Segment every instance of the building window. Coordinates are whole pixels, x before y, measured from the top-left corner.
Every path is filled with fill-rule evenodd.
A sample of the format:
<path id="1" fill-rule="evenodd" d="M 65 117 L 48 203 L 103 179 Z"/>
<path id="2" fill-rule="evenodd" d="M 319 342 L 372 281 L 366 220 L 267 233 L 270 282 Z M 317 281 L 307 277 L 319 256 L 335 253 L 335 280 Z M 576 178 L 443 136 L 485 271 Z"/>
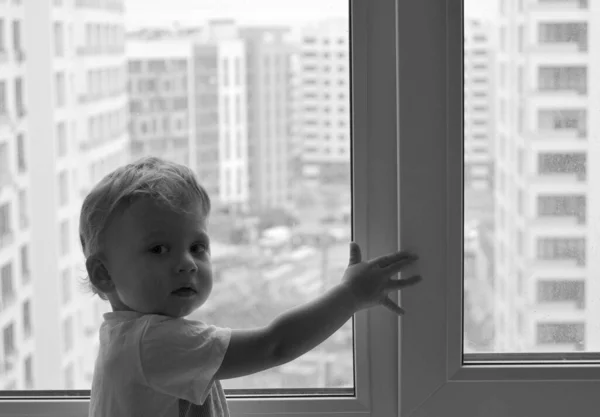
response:
<path id="1" fill-rule="evenodd" d="M 12 263 L 9 262 L 0 269 L 1 293 L 1 298 L 2 304 L 1 309 L 4 309 L 13 303 L 15 296 L 13 281 L 13 272 Z"/>
<path id="2" fill-rule="evenodd" d="M 33 365 L 33 359 L 31 355 L 28 355 L 25 360 L 24 363 L 24 373 L 25 389 L 30 390 L 34 388 Z"/>
<path id="3" fill-rule="evenodd" d="M 540 110 L 538 114 L 538 125 L 540 130 L 554 130 L 558 131 L 565 130 L 574 130 L 579 137 L 585 137 L 587 134 L 587 109 L 552 109 L 550 110 Z"/>
<path id="4" fill-rule="evenodd" d="M 222 60 L 223 84 L 225 87 L 229 86 L 230 82 L 229 80 L 230 76 L 229 69 L 229 60 L 226 58 Z"/>
<path id="5" fill-rule="evenodd" d="M 68 204 L 69 197 L 68 188 L 69 187 L 68 180 L 68 176 L 67 171 L 62 171 L 59 175 L 58 181 L 59 185 L 59 206 L 63 207 Z"/>
<path id="6" fill-rule="evenodd" d="M 577 351 L 584 350 L 584 335 L 585 323 L 539 323 L 537 326 L 537 343 L 541 345 L 546 344 L 574 344 Z"/>
<path id="7" fill-rule="evenodd" d="M 70 390 L 74 389 L 75 385 L 74 375 L 75 375 L 74 371 L 74 367 L 72 363 L 69 363 L 66 368 L 65 371 L 65 389 Z"/>
<path id="8" fill-rule="evenodd" d="M 73 346 L 73 326 L 72 319 L 69 315 L 63 322 L 62 330 L 63 332 L 63 343 L 64 353 L 68 353 L 72 350 Z"/>
<path id="9" fill-rule="evenodd" d="M 13 31 L 13 49 L 18 52 L 22 51 L 21 38 L 21 26 L 19 21 L 13 21 L 12 25 Z"/>
<path id="10" fill-rule="evenodd" d="M 585 153 L 542 153 L 538 155 L 538 172 L 540 175 L 555 174 L 576 174 L 581 179 L 585 179 L 586 175 L 587 157 Z"/>
<path id="11" fill-rule="evenodd" d="M 27 191 L 23 189 L 19 191 L 18 195 L 19 215 L 19 228 L 22 230 L 27 228 L 29 224 L 28 208 L 28 204 Z"/>
<path id="12" fill-rule="evenodd" d="M 54 22 L 54 52 L 57 57 L 62 57 L 64 54 L 64 38 L 63 25 L 59 22 Z"/>
<path id="13" fill-rule="evenodd" d="M 18 133 L 16 138 L 17 146 L 17 165 L 19 173 L 25 173 L 27 170 L 25 142 L 25 137 L 23 133 Z"/>
<path id="14" fill-rule="evenodd" d="M 7 112 L 7 98 L 6 83 L 4 80 L 0 80 L 0 116 L 6 114 Z"/>
<path id="15" fill-rule="evenodd" d="M 67 154 L 68 150 L 67 151 L 68 146 L 67 135 L 66 127 L 64 122 L 59 122 L 56 126 L 56 132 L 57 154 L 58 157 L 63 157 Z"/>
<path id="16" fill-rule="evenodd" d="M 236 85 L 239 86 L 242 84 L 242 80 L 241 73 L 242 72 L 241 61 L 239 57 L 238 56 L 235 60 L 235 75 Z"/>
<path id="17" fill-rule="evenodd" d="M 571 302 L 575 303 L 577 309 L 585 309 L 585 281 L 579 280 L 539 280 L 537 287 L 537 303 L 554 303 Z"/>
<path id="18" fill-rule="evenodd" d="M 23 81 L 19 76 L 15 80 L 15 106 L 17 117 L 21 118 L 25 115 L 24 98 L 24 92 Z"/>
<path id="19" fill-rule="evenodd" d="M 547 216 L 554 217 L 576 217 L 580 223 L 585 223 L 586 219 L 586 195 L 565 195 L 545 196 L 538 196 L 538 216 L 543 217 Z"/>
<path id="20" fill-rule="evenodd" d="M 0 18 L 0 54 L 4 54 L 6 51 L 6 43 L 5 38 L 6 40 L 5 29 L 5 23 L 4 19 Z"/>
<path id="21" fill-rule="evenodd" d="M 10 324 L 3 328 L 3 337 L 4 359 L 4 371 L 11 371 L 16 363 L 15 335 L 14 328 L 14 323 L 10 323 Z"/>
<path id="22" fill-rule="evenodd" d="M 28 245 L 23 245 L 20 250 L 20 259 L 22 279 L 22 284 L 26 284 L 30 281 L 31 275 L 29 259 L 28 250 Z"/>
<path id="23" fill-rule="evenodd" d="M 581 94 L 587 94 L 587 67 L 583 66 L 565 66 L 563 67 L 540 67 L 538 71 L 539 73 L 539 87 L 540 91 L 564 91 L 573 90 Z"/>
<path id="24" fill-rule="evenodd" d="M 588 24 L 584 22 L 564 22 L 559 23 L 540 23 L 538 27 L 538 36 L 539 42 L 543 44 L 562 43 L 573 43 L 577 45 L 580 51 L 587 51 L 588 37 Z"/>
<path id="25" fill-rule="evenodd" d="M 23 333 L 25 338 L 26 338 L 30 337 L 32 332 L 31 311 L 31 304 L 30 300 L 26 300 L 23 304 L 22 308 L 23 320 Z"/>
<path id="26" fill-rule="evenodd" d="M 60 252 L 61 256 L 65 256 L 69 253 L 70 249 L 69 240 L 69 224 L 67 220 L 65 220 L 61 222 L 60 227 Z"/>
<path id="27" fill-rule="evenodd" d="M 65 87 L 66 89 L 65 82 L 65 77 L 63 72 L 55 74 L 55 82 L 56 106 L 60 108 L 64 106 L 66 101 L 65 94 L 66 94 Z"/>
<path id="28" fill-rule="evenodd" d="M 71 299 L 71 273 L 70 269 L 67 269 L 63 270 L 61 275 L 62 285 L 62 293 L 63 303 L 68 303 Z"/>
<path id="29" fill-rule="evenodd" d="M 585 266 L 586 262 L 586 242 L 585 238 L 539 238 L 537 242 L 537 259 L 545 261 L 560 261 L 571 260 L 575 261 L 578 266 Z"/>
<path id="30" fill-rule="evenodd" d="M 10 208 L 9 203 L 4 203 L 6 204 L 0 205 L 0 248 L 1 248 L 8 244 L 12 241 L 12 233 L 10 221 Z"/>

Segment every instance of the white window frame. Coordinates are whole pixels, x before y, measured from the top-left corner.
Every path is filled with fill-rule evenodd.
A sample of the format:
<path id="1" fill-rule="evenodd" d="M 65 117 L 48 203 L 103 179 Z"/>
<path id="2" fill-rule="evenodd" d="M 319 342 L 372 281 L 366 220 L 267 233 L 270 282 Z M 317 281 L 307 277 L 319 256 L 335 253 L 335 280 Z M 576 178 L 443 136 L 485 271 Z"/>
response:
<path id="1" fill-rule="evenodd" d="M 463 258 L 463 130 L 463 2 L 459 0 L 398 1 L 399 99 L 399 111 L 401 210 L 401 242 L 413 246 L 420 255 L 420 271 L 425 279 L 419 286 L 401 294 L 403 307 L 409 312 L 401 328 L 399 357 L 401 380 L 399 402 L 400 416 L 522 417 L 587 416 L 600 416 L 598 395 L 600 374 L 598 365 L 572 364 L 558 365 L 462 365 L 463 330 L 462 326 L 463 302 L 462 262 Z"/>
<path id="2" fill-rule="evenodd" d="M 352 66 L 353 182 L 353 237 L 361 246 L 364 259 L 398 250 L 398 188 L 396 62 L 396 0 L 349 0 L 351 7 Z M 398 323 L 398 317 L 381 307 L 357 313 L 354 317 L 356 397 L 340 398 L 228 398 L 228 404 L 232 417 L 263 415 L 267 414 L 271 417 L 285 416 L 388 417 L 398 415 Z M 83 417 L 88 415 L 89 398 L 23 399 L 0 399 L 0 415 L 39 417 Z M 415 317 L 411 311 L 408 317 Z"/>

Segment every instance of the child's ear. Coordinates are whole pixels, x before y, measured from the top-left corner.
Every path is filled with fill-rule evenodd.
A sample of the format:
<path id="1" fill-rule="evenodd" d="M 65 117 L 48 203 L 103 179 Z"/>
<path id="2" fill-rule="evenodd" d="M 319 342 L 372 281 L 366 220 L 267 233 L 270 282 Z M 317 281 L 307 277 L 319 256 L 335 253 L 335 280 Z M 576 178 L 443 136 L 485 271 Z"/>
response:
<path id="1" fill-rule="evenodd" d="M 106 262 L 102 256 L 98 255 L 91 255 L 86 261 L 86 267 L 88 274 L 90 280 L 93 285 L 101 291 L 105 293 L 111 293 L 114 289 L 114 284 L 111 278 L 106 266 Z"/>

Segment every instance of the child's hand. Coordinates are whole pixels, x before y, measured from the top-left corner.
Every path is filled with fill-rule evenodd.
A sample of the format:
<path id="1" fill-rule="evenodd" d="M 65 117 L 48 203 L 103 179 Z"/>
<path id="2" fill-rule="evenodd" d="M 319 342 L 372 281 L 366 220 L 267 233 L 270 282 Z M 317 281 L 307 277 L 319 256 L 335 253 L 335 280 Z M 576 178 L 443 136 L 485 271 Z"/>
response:
<path id="1" fill-rule="evenodd" d="M 391 277 L 398 273 L 404 267 L 419 259 L 416 255 L 403 251 L 376 258 L 365 262 L 361 262 L 361 253 L 359 245 L 354 242 L 350 242 L 350 261 L 342 279 L 342 284 L 348 288 L 358 303 L 357 308 L 360 310 L 381 304 L 395 313 L 400 315 L 404 314 L 404 310 L 386 296 L 389 292 L 413 285 L 421 281 L 421 276 L 415 276 L 405 279 L 395 280 Z"/>

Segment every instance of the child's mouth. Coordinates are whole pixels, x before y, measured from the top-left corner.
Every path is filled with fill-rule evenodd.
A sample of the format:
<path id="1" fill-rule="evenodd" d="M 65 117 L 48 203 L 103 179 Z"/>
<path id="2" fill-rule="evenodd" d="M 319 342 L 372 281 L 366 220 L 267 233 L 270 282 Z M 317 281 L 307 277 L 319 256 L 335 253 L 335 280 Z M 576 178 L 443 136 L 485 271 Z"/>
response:
<path id="1" fill-rule="evenodd" d="M 182 297 L 188 297 L 192 296 L 196 294 L 196 292 L 194 289 L 187 287 L 182 287 L 172 292 L 173 295 L 176 295 Z"/>

